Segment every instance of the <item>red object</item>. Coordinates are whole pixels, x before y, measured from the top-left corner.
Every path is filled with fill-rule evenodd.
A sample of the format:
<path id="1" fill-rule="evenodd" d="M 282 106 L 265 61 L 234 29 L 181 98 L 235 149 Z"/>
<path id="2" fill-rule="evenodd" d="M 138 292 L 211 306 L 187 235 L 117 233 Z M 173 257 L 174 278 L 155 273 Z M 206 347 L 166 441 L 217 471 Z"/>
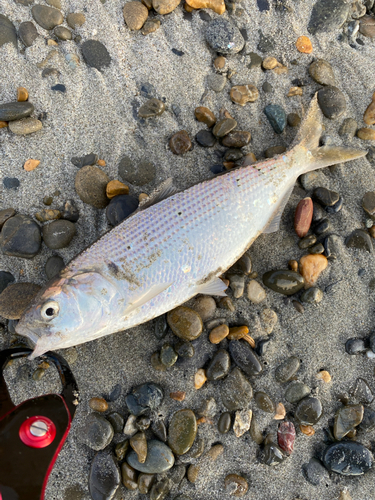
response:
<path id="1" fill-rule="evenodd" d="M 297 235 L 301 238 L 307 235 L 311 225 L 313 213 L 313 203 L 311 198 L 307 197 L 299 202 L 296 208 L 294 222 L 294 228 Z"/>
<path id="2" fill-rule="evenodd" d="M 24 421 L 21 426 L 19 430 L 19 436 L 22 442 L 26 445 L 32 448 L 44 448 L 51 444 L 55 438 L 56 434 L 56 427 L 52 420 L 46 417 L 42 416 L 33 416 Z M 41 436 L 35 436 L 31 431 L 31 426 L 36 422 L 40 422 L 44 423 L 47 427 L 45 434 Z"/>
<path id="3" fill-rule="evenodd" d="M 280 423 L 277 434 L 278 442 L 279 447 L 289 455 L 293 452 L 294 443 L 296 434 L 294 426 L 292 422 L 288 422 L 284 421 L 285 422 Z"/>

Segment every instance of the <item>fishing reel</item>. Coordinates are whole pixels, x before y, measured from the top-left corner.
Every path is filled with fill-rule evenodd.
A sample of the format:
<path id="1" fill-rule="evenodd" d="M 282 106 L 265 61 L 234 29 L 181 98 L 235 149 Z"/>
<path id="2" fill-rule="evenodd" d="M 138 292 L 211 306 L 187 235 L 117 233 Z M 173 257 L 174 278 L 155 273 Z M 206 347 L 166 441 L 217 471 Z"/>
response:
<path id="1" fill-rule="evenodd" d="M 67 362 L 60 356 L 53 352 L 46 353 L 43 357 L 54 364 L 57 369 L 63 387 L 61 394 L 48 394 L 27 400 L 16 406 L 12 403 L 3 374 L 4 369 L 9 361 L 29 356 L 33 350 L 25 348 L 17 348 L 0 351 L 0 500 L 43 500 L 48 478 L 58 455 L 68 435 L 78 402 L 78 388 L 76 382 Z"/>

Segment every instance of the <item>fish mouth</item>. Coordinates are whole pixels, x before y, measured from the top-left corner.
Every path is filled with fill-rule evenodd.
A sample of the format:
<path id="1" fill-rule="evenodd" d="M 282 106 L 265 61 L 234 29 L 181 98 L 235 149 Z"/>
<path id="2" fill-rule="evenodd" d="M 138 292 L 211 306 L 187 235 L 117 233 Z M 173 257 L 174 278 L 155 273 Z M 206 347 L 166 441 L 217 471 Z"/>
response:
<path id="1" fill-rule="evenodd" d="M 36 345 L 39 338 L 39 337 L 36 333 L 31 330 L 20 321 L 16 326 L 15 329 L 16 333 L 29 339 L 29 341 L 33 344 L 32 348 Z"/>

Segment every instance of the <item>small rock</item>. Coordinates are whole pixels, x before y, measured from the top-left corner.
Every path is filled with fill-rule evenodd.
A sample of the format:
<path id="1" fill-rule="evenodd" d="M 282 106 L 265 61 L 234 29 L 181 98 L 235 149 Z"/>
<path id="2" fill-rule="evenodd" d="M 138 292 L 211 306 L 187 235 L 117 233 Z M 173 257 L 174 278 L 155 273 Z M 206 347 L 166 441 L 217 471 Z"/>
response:
<path id="1" fill-rule="evenodd" d="M 35 26 L 31 21 L 25 21 L 27 22 L 22 22 L 19 26 L 18 30 L 18 34 L 20 38 L 26 47 L 30 47 L 39 35 Z M 0 40 L 0 44 L 1 46 L 1 42 Z"/>
<path id="2" fill-rule="evenodd" d="M 233 411 L 245 408 L 248 406 L 253 396 L 252 386 L 238 367 L 235 367 L 232 371 L 221 384 L 221 389 L 220 389 L 222 401 L 224 405 L 229 411 Z"/>
<path id="3" fill-rule="evenodd" d="M 328 371 L 324 370 L 323 370 L 319 372 L 318 372 L 316 376 L 317 378 L 322 380 L 326 383 L 329 383 L 331 380 L 331 376 Z"/>
<path id="4" fill-rule="evenodd" d="M 26 102 L 28 99 L 29 95 L 27 89 L 24 87 L 18 87 L 17 90 L 17 101 L 20 102 Z"/>
<path id="5" fill-rule="evenodd" d="M 132 414 L 128 417 L 123 430 L 124 435 L 128 436 L 129 437 L 133 436 L 137 431 L 138 430 L 136 426 L 135 428 L 135 424 L 137 417 L 137 416 Z"/>
<path id="6" fill-rule="evenodd" d="M 248 298 L 252 303 L 257 304 L 258 304 L 263 301 L 266 297 L 266 293 L 262 286 L 256 281 L 251 279 L 247 287 L 247 294 Z"/>
<path id="7" fill-rule="evenodd" d="M 375 131 L 374 129 L 366 128 L 360 128 L 357 132 L 357 137 L 362 140 L 375 140 Z M 10 123 L 9 126 L 10 128 Z"/>
<path id="8" fill-rule="evenodd" d="M 196 311 L 200 316 L 203 322 L 206 322 L 214 316 L 216 309 L 216 303 L 212 296 L 203 295 L 196 298 L 192 307 L 192 309 Z"/>
<path id="9" fill-rule="evenodd" d="M 362 17 L 359 22 L 359 32 L 365 36 L 370 38 L 374 38 L 375 36 L 375 20 L 373 16 L 369 16 L 365 15 L 367 16 Z"/>
<path id="10" fill-rule="evenodd" d="M 225 12 L 225 5 L 224 0 L 188 0 L 185 5 L 185 10 L 187 6 L 193 9 L 210 9 L 220 15 Z M 200 11 L 200 16 L 202 20 L 209 21 L 212 19 L 205 11 Z"/>
<path id="11" fill-rule="evenodd" d="M 355 229 L 351 235 L 347 237 L 345 241 L 345 245 L 349 248 L 354 248 L 367 251 L 371 253 L 373 252 L 373 247 L 371 239 L 368 233 L 361 229 Z"/>
<path id="12" fill-rule="evenodd" d="M 8 125 L 11 132 L 17 135 L 25 135 L 33 133 L 38 131 L 42 129 L 42 122 L 35 118 L 23 118 L 25 119 L 10 121 Z"/>
<path id="13" fill-rule="evenodd" d="M 86 19 L 84 14 L 82 13 L 69 13 L 66 17 L 66 21 L 69 26 L 73 29 L 74 29 L 81 26 L 85 23 Z"/>
<path id="14" fill-rule="evenodd" d="M 245 146 L 250 143 L 251 137 L 251 133 L 246 131 L 233 131 L 235 132 L 231 132 L 224 137 L 222 141 L 222 145 L 231 148 L 241 148 Z"/>
<path id="15" fill-rule="evenodd" d="M 275 57 L 273 57 L 269 56 L 265 58 L 262 63 L 262 67 L 267 70 L 272 70 L 276 68 L 279 64 L 279 63 Z"/>
<path id="16" fill-rule="evenodd" d="M 286 415 L 286 411 L 285 406 L 281 403 L 279 402 L 276 406 L 274 418 L 276 420 L 282 420 L 284 419 Z"/>
<path id="17" fill-rule="evenodd" d="M 137 186 L 143 186 L 153 181 L 156 175 L 156 168 L 154 163 L 144 160 L 140 161 L 138 165 L 135 165 L 133 161 L 129 157 L 125 156 L 121 159 L 118 169 L 119 175 L 124 181 Z"/>
<path id="18" fill-rule="evenodd" d="M 175 10 L 180 3 L 181 0 L 152 0 L 152 6 L 155 11 L 159 14 L 161 15 L 165 15 L 170 13 Z"/>
<path id="19" fill-rule="evenodd" d="M 255 402 L 260 409 L 268 413 L 274 413 L 275 409 L 275 406 L 273 402 L 270 398 L 266 393 L 262 391 L 259 391 L 255 393 L 254 398 Z"/>
<path id="20" fill-rule="evenodd" d="M 134 491 L 138 488 L 137 479 L 137 473 L 134 468 L 129 465 L 125 462 L 121 465 L 122 484 L 130 491 Z"/>
<path id="21" fill-rule="evenodd" d="M 150 474 L 142 473 L 138 475 L 138 488 L 140 493 L 143 494 L 148 494 L 151 488 L 154 481 L 155 476 Z"/>
<path id="22" fill-rule="evenodd" d="M 284 130 L 286 125 L 286 114 L 283 108 L 279 105 L 269 104 L 264 108 L 264 112 L 267 117 L 269 122 L 274 130 L 277 134 L 281 134 Z"/>
<path id="23" fill-rule="evenodd" d="M 192 148 L 192 144 L 188 134 L 186 130 L 181 130 L 172 136 L 169 141 L 169 146 L 172 152 L 177 155 L 181 155 L 187 152 Z"/>
<path id="24" fill-rule="evenodd" d="M 277 314 L 272 310 L 268 308 L 264 309 L 263 309 L 260 315 L 260 320 L 261 318 L 262 325 L 266 333 L 268 334 L 272 333 L 273 330 L 278 320 Z"/>
<path id="25" fill-rule="evenodd" d="M 177 401 L 181 402 L 185 400 L 186 396 L 186 392 L 182 391 L 174 391 L 169 394 L 170 398 L 176 401 Z"/>
<path id="26" fill-rule="evenodd" d="M 318 59 L 310 64 L 309 69 L 309 73 L 313 80 L 322 85 L 335 86 L 336 82 L 333 70 L 331 65 L 326 61 L 322 59 Z"/>
<path id="27" fill-rule="evenodd" d="M 227 77 L 221 74 L 215 74 L 215 73 L 207 76 L 207 84 L 210 89 L 216 92 L 221 92 L 224 88 L 227 81 Z"/>
<path id="28" fill-rule="evenodd" d="M 219 18 L 209 22 L 209 23 L 205 31 L 205 37 L 207 42 L 213 50 L 221 54 L 234 54 L 239 52 L 244 47 L 245 41 L 241 33 L 236 26 L 226 19 Z"/>
<path id="29" fill-rule="evenodd" d="M 318 91 L 318 102 L 321 109 L 323 113 L 327 118 L 332 119 L 336 119 L 340 117 L 346 110 L 346 102 L 344 94 L 337 87 L 331 86 L 327 86 Z"/>
<path id="30" fill-rule="evenodd" d="M 104 400 L 106 399 L 98 397 L 94 397 L 89 400 L 89 407 L 93 410 L 99 412 L 104 412 L 108 410 L 108 403 Z"/>
<path id="31" fill-rule="evenodd" d="M 346 352 L 350 355 L 356 355 L 364 353 L 366 350 L 366 348 L 364 340 L 359 338 L 351 338 L 346 341 L 345 348 Z"/>
<path id="32" fill-rule="evenodd" d="M 133 196 L 129 195 L 119 195 L 112 198 L 109 204 L 106 209 L 106 216 L 108 221 L 111 225 L 115 226 L 119 224 L 130 215 L 138 208 L 139 202 L 137 198 Z"/>
<path id="33" fill-rule="evenodd" d="M 301 301 L 305 303 L 314 304 L 320 303 L 323 298 L 323 291 L 316 287 L 312 287 L 304 291 L 301 296 Z"/>
<path id="34" fill-rule="evenodd" d="M 359 443 L 348 441 L 346 442 L 338 443 L 334 443 L 328 447 L 325 451 L 323 459 L 324 464 L 327 469 L 332 472 L 347 476 L 357 476 L 365 473 L 372 468 L 374 459 L 372 453 L 365 447 Z"/>
<path id="35" fill-rule="evenodd" d="M 300 367 L 300 361 L 296 356 L 291 356 L 278 366 L 275 371 L 275 377 L 277 381 L 281 383 L 285 383 L 291 380 L 299 369 Z"/>
<path id="36" fill-rule="evenodd" d="M 313 49 L 311 41 L 307 36 L 301 36 L 297 39 L 296 43 L 296 47 L 298 51 L 302 53 L 311 54 L 313 51 Z"/>
<path id="37" fill-rule="evenodd" d="M 30 218 L 20 214 L 10 218 L 4 223 L 0 236 L 0 247 L 3 253 L 3 254 L 16 257 L 31 259 L 38 253 L 41 245 L 41 232 L 38 224 Z"/>
<path id="38" fill-rule="evenodd" d="M 237 86 L 232 87 L 230 93 L 231 100 L 235 103 L 239 104 L 244 107 L 247 102 L 255 102 L 259 97 L 259 91 L 255 86 L 250 84 L 245 85 Z"/>
<path id="39" fill-rule="evenodd" d="M 296 434 L 294 424 L 291 422 L 284 421 L 286 422 L 280 422 L 277 433 L 278 444 L 282 451 L 283 451 L 289 455 L 293 452 L 294 445 L 295 439 Z"/>
<path id="40" fill-rule="evenodd" d="M 132 448 L 135 452 L 137 456 L 137 460 L 142 464 L 146 461 L 147 453 L 147 444 L 146 437 L 144 433 L 145 432 L 139 432 L 134 435 L 134 436 L 130 438 L 129 443 Z"/>
<path id="41" fill-rule="evenodd" d="M 159 407 L 163 399 L 163 392 L 160 386 L 157 384 L 150 382 L 151 383 L 146 383 L 136 387 L 132 391 L 132 393 L 127 395 L 125 399 L 126 404 L 130 412 L 133 415 L 139 416 L 145 413 L 150 409 L 155 410 Z"/>
<path id="42" fill-rule="evenodd" d="M 174 457 L 170 448 L 159 440 L 150 440 L 147 444 L 148 446 L 147 457 L 144 463 L 140 463 L 138 460 L 137 454 L 132 450 L 126 459 L 128 464 L 136 470 L 142 472 L 150 474 L 160 474 L 170 469 L 174 464 Z"/>
<path id="43" fill-rule="evenodd" d="M 315 189 L 313 195 L 316 201 L 318 202 L 325 207 L 331 207 L 333 206 L 339 201 L 340 197 L 339 193 L 329 190 L 323 187 L 318 187 L 320 188 Z"/>
<path id="44" fill-rule="evenodd" d="M 56 220 L 47 225 L 44 225 L 42 230 L 43 240 L 47 247 L 51 249 L 58 249 L 67 247 L 73 238 L 76 233 L 76 226 L 72 222 L 65 220 Z"/>
<path id="45" fill-rule="evenodd" d="M 177 354 L 171 345 L 167 344 L 164 344 L 161 349 L 160 354 L 160 361 L 167 369 L 175 364 L 178 358 Z"/>
<path id="46" fill-rule="evenodd" d="M 343 0 L 318 0 L 313 7 L 308 27 L 309 33 L 313 34 L 330 32 L 336 30 L 342 26 L 346 20 L 349 12 L 349 5 Z"/>
<path id="47" fill-rule="evenodd" d="M 291 403 L 296 403 L 302 399 L 310 394 L 311 390 L 310 388 L 303 383 L 299 381 L 297 381 L 289 385 L 289 386 L 286 391 L 284 396 L 287 401 Z"/>
<path id="48" fill-rule="evenodd" d="M 358 378 L 356 382 L 355 386 L 351 392 L 351 394 L 359 403 L 366 404 L 371 404 L 374 398 L 373 394 L 367 382 L 362 378 Z"/>
<path id="49" fill-rule="evenodd" d="M 106 418 L 96 413 L 91 413 L 86 419 L 83 425 L 80 430 L 80 440 L 90 448 L 96 451 L 102 450 L 110 444 L 114 435 L 114 431 L 111 425 Z"/>
<path id="50" fill-rule="evenodd" d="M 327 470 L 319 460 L 315 458 L 311 458 L 309 462 L 303 466 L 303 471 L 305 476 L 308 482 L 309 482 L 315 486 L 319 486 L 323 482 L 329 482 L 330 478 Z"/>
<path id="51" fill-rule="evenodd" d="M 86 40 L 81 46 L 82 54 L 85 61 L 88 66 L 96 69 L 101 72 L 104 68 L 109 66 L 111 62 L 111 58 L 109 53 L 105 46 L 100 42 L 96 40 Z"/>
<path id="52" fill-rule="evenodd" d="M 59 273 L 65 266 L 63 259 L 60 256 L 54 255 L 50 257 L 49 257 L 46 263 L 45 268 L 45 272 L 48 279 L 51 279 L 58 275 Z"/>
<path id="53" fill-rule="evenodd" d="M 35 170 L 36 167 L 40 164 L 40 160 L 30 159 L 26 161 L 23 166 L 25 171 L 31 171 Z"/>
<path id="54" fill-rule="evenodd" d="M 274 271 L 269 271 L 263 275 L 263 283 L 269 288 L 279 293 L 286 295 L 291 295 L 297 293 L 304 286 L 305 282 L 303 277 L 299 274 L 295 272 L 288 270 L 276 270 Z"/>
<path id="55" fill-rule="evenodd" d="M 213 147 L 216 143 L 216 139 L 212 132 L 207 130 L 201 130 L 196 134 L 195 138 L 199 145 L 203 147 Z"/>
<path id="56" fill-rule="evenodd" d="M 131 1 L 127 2 L 123 8 L 123 15 L 125 22 L 130 30 L 140 30 L 144 24 L 148 17 L 148 10 L 141 2 L 137 1 Z M 156 0 L 159 7 L 161 2 Z M 156 2 L 154 0 L 153 4 Z"/>
<path id="57" fill-rule="evenodd" d="M 173 415 L 169 425 L 168 436 L 168 444 L 173 452 L 178 455 L 182 455 L 188 452 L 194 443 L 197 431 L 197 423 L 196 418 L 192 410 L 188 409 L 184 409 L 177 412 Z"/>
<path id="58" fill-rule="evenodd" d="M 338 409 L 335 416 L 334 427 L 334 436 L 337 441 L 342 439 L 357 426 L 362 422 L 364 409 L 362 405 L 347 405 L 349 406 L 344 406 Z"/>
<path id="59" fill-rule="evenodd" d="M 299 115 L 295 113 L 291 113 L 287 115 L 287 121 L 288 125 L 292 127 L 296 127 L 300 125 L 301 121 L 301 119 Z"/>
<path id="60" fill-rule="evenodd" d="M 276 466 L 284 461 L 285 457 L 281 449 L 281 448 L 271 441 L 266 443 L 263 454 L 264 454 L 264 463 L 267 465 L 272 466 Z"/>
<path id="61" fill-rule="evenodd" d="M 251 376 L 255 376 L 260 374 L 264 370 L 256 354 L 251 348 L 248 343 L 243 340 L 232 340 L 229 344 L 229 350 L 233 360 L 237 366 L 243 370 L 247 375 Z"/>
<path id="62" fill-rule="evenodd" d="M 91 464 L 89 476 L 89 490 L 92 500 L 109 500 L 113 499 L 120 484 L 120 473 L 119 468 L 112 456 L 109 452 L 103 452 L 96 454 Z"/>
<path id="63" fill-rule="evenodd" d="M 375 192 L 366 192 L 362 200 L 362 207 L 365 211 L 371 218 L 375 220 Z"/>
<path id="64" fill-rule="evenodd" d="M 301 238 L 307 235 L 311 225 L 313 214 L 313 203 L 311 198 L 307 197 L 299 202 L 296 208 L 294 220 L 294 228 L 297 235 Z"/>
<path id="65" fill-rule="evenodd" d="M 94 154 L 93 152 L 82 157 L 73 157 L 71 158 L 71 162 L 77 167 L 81 169 L 82 167 L 90 165 L 95 165 L 98 161 L 98 155 Z"/>
<path id="66" fill-rule="evenodd" d="M 72 34 L 70 30 L 64 27 L 60 26 L 54 29 L 54 33 L 57 38 L 63 41 L 73 40 L 72 39 Z"/>
<path id="67" fill-rule="evenodd" d="M 72 222 L 76 222 L 79 218 L 79 211 L 75 204 L 74 200 L 70 199 L 65 201 L 62 211 L 61 216 L 64 219 Z"/>
<path id="68" fill-rule="evenodd" d="M 25 310 L 37 294 L 41 288 L 40 286 L 32 283 L 16 283 L 14 284 L 9 284 L 2 292 L 0 296 L 0 316 L 10 320 L 16 320 L 20 318 Z"/>
<path id="69" fill-rule="evenodd" d="M 160 100 L 155 98 L 152 98 L 148 100 L 139 108 L 138 115 L 139 117 L 144 118 L 149 118 L 157 116 L 160 116 L 165 110 L 165 105 L 162 100 L 161 102 Z M 138 2 L 133 2 L 136 3 L 140 3 Z"/>
<path id="70" fill-rule="evenodd" d="M 217 137 L 221 138 L 230 133 L 237 125 L 237 121 L 231 118 L 225 118 L 223 119 L 218 121 L 215 125 L 213 129 L 213 134 Z"/>
<path id="71" fill-rule="evenodd" d="M 367 126 L 368 125 L 374 125 L 375 123 L 375 91 L 372 97 L 372 101 L 367 108 L 364 114 L 363 119 Z"/>
<path id="72" fill-rule="evenodd" d="M 226 377 L 229 372 L 230 368 L 230 357 L 227 351 L 222 348 L 215 353 L 207 367 L 206 372 L 206 376 L 208 381 L 214 381 L 219 380 Z"/>
<path id="73" fill-rule="evenodd" d="M 63 16 L 61 12 L 54 8 L 42 5 L 36 5 L 32 7 L 31 12 L 34 19 L 40 26 L 46 30 L 52 30 L 58 25 L 62 24 L 63 20 Z"/>
<path id="74" fill-rule="evenodd" d="M 348 118 L 344 119 L 338 133 L 345 138 L 345 139 L 350 140 L 354 137 L 358 127 L 357 121 L 353 118 Z"/>
<path id="75" fill-rule="evenodd" d="M 195 389 L 199 389 L 204 385 L 207 380 L 206 373 L 204 369 L 200 369 L 195 373 L 194 380 L 194 385 Z"/>
<path id="76" fill-rule="evenodd" d="M 323 255 L 317 254 L 304 255 L 306 256 L 301 257 L 299 265 L 299 270 L 305 282 L 305 288 L 308 288 L 314 285 L 322 272 L 326 268 L 328 264 L 327 258 Z"/>
<path id="77" fill-rule="evenodd" d="M 315 425 L 320 419 L 322 415 L 323 411 L 322 405 L 319 399 L 312 397 L 306 397 L 299 402 L 295 411 L 295 416 L 299 423 L 303 425 Z"/>
<path id="78" fill-rule="evenodd" d="M 148 19 L 143 26 L 141 31 L 142 35 L 147 35 L 154 32 L 160 28 L 161 24 L 160 20 L 158 19 Z"/>
<path id="79" fill-rule="evenodd" d="M 212 127 L 216 122 L 216 119 L 213 113 L 206 107 L 200 106 L 195 109 L 195 116 L 198 121 L 201 122 L 205 123 L 208 127 Z"/>
<path id="80" fill-rule="evenodd" d="M 109 201 L 106 195 L 106 187 L 110 179 L 107 174 L 97 167 L 88 165 L 80 169 L 77 174 L 75 180 L 75 188 L 77 193 L 83 202 L 87 203 L 97 208 L 104 208 L 108 205 Z"/>
<path id="81" fill-rule="evenodd" d="M 4 271 L 0 271 L 0 295 L 10 283 L 14 282 L 15 278 L 14 277 L 11 273 Z"/>
<path id="82" fill-rule="evenodd" d="M 225 477 L 224 484 L 226 490 L 230 496 L 241 497 L 247 493 L 248 489 L 248 485 L 247 481 L 243 477 L 236 474 L 230 474 Z"/>
<path id="83" fill-rule="evenodd" d="M 233 425 L 233 431 L 237 438 L 240 437 L 246 432 L 250 429 L 250 427 L 252 416 L 252 410 L 240 410 L 235 412 L 235 419 Z"/>
<path id="84" fill-rule="evenodd" d="M 175 335 L 183 340 L 188 341 L 194 340 L 200 336 L 202 332 L 203 328 L 203 323 L 201 318 L 198 313 L 191 309 L 182 305 L 167 313 L 167 320 L 170 327 Z"/>
<path id="85" fill-rule="evenodd" d="M 106 417 L 112 426 L 114 430 L 115 433 L 121 433 L 123 432 L 124 424 L 124 419 L 119 413 L 115 412 L 112 412 Z M 116 455 L 118 455 L 119 451 L 118 447 Z M 126 446 L 126 450 L 128 446 L 128 441 L 126 441 L 127 445 Z"/>
<path id="86" fill-rule="evenodd" d="M 231 415 L 229 412 L 225 412 L 221 414 L 221 415 L 218 422 L 218 429 L 221 434 L 226 434 L 229 432 L 231 425 Z"/>

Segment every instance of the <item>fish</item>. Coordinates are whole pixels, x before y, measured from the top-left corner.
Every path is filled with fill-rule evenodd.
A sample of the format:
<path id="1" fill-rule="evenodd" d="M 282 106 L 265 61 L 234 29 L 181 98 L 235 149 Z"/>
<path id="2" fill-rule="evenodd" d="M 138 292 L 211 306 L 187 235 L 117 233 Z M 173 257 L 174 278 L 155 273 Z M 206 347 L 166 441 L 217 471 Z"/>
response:
<path id="1" fill-rule="evenodd" d="M 26 309 L 16 327 L 17 333 L 28 338 L 33 347 L 32 359 L 49 351 L 74 346 L 142 324 L 179 306 L 198 294 L 224 296 L 226 287 L 220 276 L 242 256 L 260 234 L 278 231 L 282 213 L 298 177 L 303 173 L 366 156 L 367 151 L 347 147 L 327 145 L 319 146 L 323 118 L 315 94 L 290 150 L 271 159 L 235 169 L 177 192 L 169 178 L 133 213 L 73 259 L 56 277 L 46 284 Z"/>

